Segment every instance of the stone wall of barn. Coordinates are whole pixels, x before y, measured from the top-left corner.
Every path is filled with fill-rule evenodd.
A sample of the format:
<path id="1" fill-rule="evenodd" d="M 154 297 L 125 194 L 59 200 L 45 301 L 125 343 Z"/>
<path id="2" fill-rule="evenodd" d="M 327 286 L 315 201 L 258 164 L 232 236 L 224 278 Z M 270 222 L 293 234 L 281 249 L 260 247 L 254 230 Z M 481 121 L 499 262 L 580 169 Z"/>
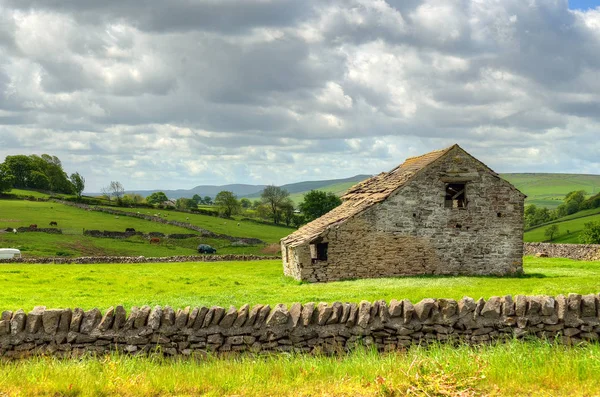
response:
<path id="1" fill-rule="evenodd" d="M 2 312 L 0 319 L 0 358 L 20 358 L 40 354 L 63 356 L 78 356 L 85 353 L 102 354 L 114 351 L 130 354 L 146 354 L 152 352 L 173 356 L 188 356 L 242 352 L 262 352 L 343 353 L 361 345 L 374 347 L 381 352 L 403 349 L 411 345 L 439 342 L 487 343 L 525 337 L 550 339 L 569 344 L 598 341 L 600 331 L 600 295 L 570 294 L 566 296 L 516 296 L 492 297 L 488 300 L 464 298 L 459 301 L 448 299 L 425 299 L 415 304 L 407 300 L 399 300 L 352 303 L 297 303 L 290 306 L 279 304 L 272 308 L 268 305 L 245 305 L 240 308 L 200 307 L 175 310 L 169 307 L 134 307 L 128 314 L 122 306 L 109 309 L 103 314 L 98 310 L 36 308 L 27 314 L 24 310 Z"/>
<path id="2" fill-rule="evenodd" d="M 524 196 L 498 177 L 494 176 L 484 165 L 474 160 L 459 149 L 455 149 L 419 173 L 416 178 L 406 184 L 385 201 L 375 205 L 339 226 L 330 229 L 323 234 L 320 242 L 328 244 L 327 261 L 315 261 L 308 244 L 296 248 L 296 256 L 283 266 L 298 269 L 293 272 L 285 273 L 300 279 L 313 282 L 330 281 L 345 279 L 430 274 L 501 275 L 522 272 Z M 446 182 L 466 182 L 466 197 L 468 201 L 466 208 L 445 208 L 445 190 Z"/>

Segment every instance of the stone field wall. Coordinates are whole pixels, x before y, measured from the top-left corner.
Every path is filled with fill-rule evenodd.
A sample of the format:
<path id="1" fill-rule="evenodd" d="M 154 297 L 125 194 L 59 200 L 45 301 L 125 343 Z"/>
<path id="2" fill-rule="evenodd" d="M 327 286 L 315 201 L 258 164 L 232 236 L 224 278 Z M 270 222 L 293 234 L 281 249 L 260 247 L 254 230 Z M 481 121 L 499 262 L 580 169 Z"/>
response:
<path id="1" fill-rule="evenodd" d="M 183 256 L 157 257 L 149 257 L 139 256 L 135 257 L 127 256 L 107 256 L 85 257 L 68 258 L 64 257 L 35 257 L 4 259 L 0 259 L 0 264 L 5 263 L 51 264 L 105 264 L 152 263 L 196 262 L 240 261 L 273 260 L 280 259 L 280 257 L 274 256 L 240 255 L 230 254 L 228 255 L 205 255 Z"/>
<path id="2" fill-rule="evenodd" d="M 166 355 L 203 356 L 208 353 L 225 354 L 236 352 L 263 352 L 342 353 L 360 345 L 375 347 L 380 351 L 391 351 L 405 348 L 411 345 L 438 342 L 486 343 L 524 337 L 545 338 L 569 344 L 597 341 L 600 331 L 600 295 L 570 294 L 566 296 L 506 296 L 475 300 L 466 297 L 458 301 L 447 299 L 425 299 L 415 304 L 405 300 L 347 303 L 312 303 L 287 305 L 245 305 L 240 308 L 199 307 L 174 310 L 170 307 L 133 307 L 128 314 L 122 306 L 110 308 L 103 314 L 98 310 L 34 308 L 29 314 L 22 310 L 1 312 L 0 321 L 0 357 L 19 358 L 39 354 L 63 356 L 78 356 L 87 352 L 100 354 L 116 351 L 132 354 L 144 354 L 156 351 Z"/>
<path id="3" fill-rule="evenodd" d="M 596 261 L 600 260 L 600 245 L 588 244 L 564 244 L 542 243 L 524 243 L 524 255 L 555 257 L 567 258 L 577 260 Z"/>

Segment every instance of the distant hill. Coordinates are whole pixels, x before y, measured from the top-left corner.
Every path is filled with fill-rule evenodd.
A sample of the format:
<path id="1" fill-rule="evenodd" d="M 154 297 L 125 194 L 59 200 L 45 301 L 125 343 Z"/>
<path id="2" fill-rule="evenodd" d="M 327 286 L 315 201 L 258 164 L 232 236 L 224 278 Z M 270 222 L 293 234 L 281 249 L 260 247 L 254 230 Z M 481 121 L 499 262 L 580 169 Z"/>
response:
<path id="1" fill-rule="evenodd" d="M 507 173 L 500 176 L 511 183 L 528 196 L 526 203 L 550 208 L 554 208 L 561 204 L 564 197 L 567 193 L 577 190 L 585 190 L 589 196 L 600 192 L 600 175 L 543 173 Z M 127 193 L 138 193 L 145 197 L 156 191 L 163 191 L 170 198 L 191 197 L 195 194 L 214 198 L 218 192 L 225 190 L 231 191 L 239 197 L 246 197 L 252 199 L 257 199 L 266 185 L 231 184 L 222 186 L 208 185 L 197 186 L 192 189 L 164 190 L 145 190 L 127 191 Z M 305 181 L 281 186 L 288 191 L 292 200 L 296 203 L 301 202 L 304 194 L 311 190 L 316 189 L 334 193 L 340 195 L 353 185 L 371 176 L 369 175 L 357 175 L 349 178 L 314 181 Z M 99 195 L 99 193 L 85 193 L 89 195 Z"/>
<path id="2" fill-rule="evenodd" d="M 600 175 L 576 174 L 537 173 L 507 173 L 500 176 L 508 181 L 528 196 L 526 203 L 550 208 L 554 208 L 561 204 L 566 194 L 572 191 L 582 190 L 586 191 L 589 196 L 600 192 Z"/>
<path id="3" fill-rule="evenodd" d="M 335 193 L 335 194 L 340 195 L 346 191 L 350 187 L 370 177 L 370 175 L 357 175 L 349 178 L 330 180 L 300 182 L 281 186 L 284 189 L 290 193 L 290 198 L 296 203 L 302 202 L 304 194 L 305 194 L 312 190 L 318 190 Z M 246 196 L 247 198 L 254 199 L 259 198 L 262 192 L 262 188 L 260 191 Z"/>
<path id="4" fill-rule="evenodd" d="M 219 186 L 213 185 L 200 185 L 190 189 L 164 190 L 159 189 L 153 190 L 127 190 L 126 193 L 134 193 L 139 194 L 145 197 L 155 192 L 162 191 L 170 198 L 174 199 L 181 198 L 190 198 L 196 194 L 203 196 L 209 196 L 213 198 L 221 191 L 230 191 L 239 197 L 242 197 L 262 190 L 266 185 L 231 184 L 230 184 L 228 185 L 223 185 Z"/>
<path id="5" fill-rule="evenodd" d="M 200 185 L 190 189 L 164 190 L 160 189 L 150 190 L 127 190 L 126 193 L 134 193 L 139 194 L 145 197 L 155 192 L 162 191 L 170 198 L 175 199 L 184 197 L 189 198 L 196 194 L 203 196 L 209 196 L 213 198 L 221 191 L 231 191 L 240 198 L 245 197 L 252 199 L 259 198 L 266 185 L 231 184 L 227 185 Z M 369 175 L 357 175 L 349 178 L 314 181 L 305 181 L 281 186 L 291 194 L 293 200 L 298 197 L 301 202 L 304 193 L 316 189 L 341 193 L 351 186 L 371 176 Z M 86 193 L 86 195 L 94 196 L 101 195 L 101 193 Z"/>

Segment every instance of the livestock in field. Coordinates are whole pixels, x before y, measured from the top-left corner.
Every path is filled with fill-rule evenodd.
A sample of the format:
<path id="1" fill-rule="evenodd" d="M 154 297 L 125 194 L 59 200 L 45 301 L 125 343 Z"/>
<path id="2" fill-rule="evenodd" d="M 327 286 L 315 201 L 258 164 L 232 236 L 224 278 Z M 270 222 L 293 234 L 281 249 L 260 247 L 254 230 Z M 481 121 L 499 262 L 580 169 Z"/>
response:
<path id="1" fill-rule="evenodd" d="M 151 238 L 150 240 L 150 244 L 158 244 L 160 243 L 160 239 L 158 238 Z"/>
<path id="2" fill-rule="evenodd" d="M 37 229 L 38 225 L 37 227 L 37 224 L 30 224 L 29 229 Z"/>
<path id="3" fill-rule="evenodd" d="M 126 228 L 125 231 L 128 232 L 135 232 L 135 229 L 133 228 Z"/>
<path id="4" fill-rule="evenodd" d="M 52 221 L 48 224 L 51 226 L 57 226 L 57 222 L 56 221 Z"/>

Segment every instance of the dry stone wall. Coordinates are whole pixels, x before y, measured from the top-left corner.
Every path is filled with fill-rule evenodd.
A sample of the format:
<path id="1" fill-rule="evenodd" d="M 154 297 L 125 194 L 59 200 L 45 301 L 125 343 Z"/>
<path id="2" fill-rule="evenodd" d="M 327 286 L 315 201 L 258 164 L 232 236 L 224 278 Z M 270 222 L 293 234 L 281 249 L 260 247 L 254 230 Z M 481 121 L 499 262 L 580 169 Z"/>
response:
<path id="1" fill-rule="evenodd" d="M 133 307 L 128 314 L 122 306 L 110 308 L 103 314 L 98 310 L 36 308 L 28 313 L 22 310 L 1 312 L 0 321 L 0 357 L 19 358 L 39 354 L 67 356 L 115 351 L 133 354 L 144 354 L 157 351 L 167 355 L 204 355 L 208 353 L 227 354 L 234 352 L 260 352 L 342 353 L 361 345 L 371 346 L 380 351 L 399 350 L 415 344 L 427 344 L 432 342 L 467 343 L 484 343 L 527 337 L 551 339 L 570 344 L 597 341 L 600 331 L 600 295 L 570 294 L 566 296 L 507 296 L 475 300 L 466 297 L 458 301 L 447 299 L 425 299 L 415 304 L 407 300 L 399 300 L 352 303 L 313 303 L 286 305 L 261 305 L 223 308 L 218 306 L 175 309 L 168 307 Z"/>
<path id="2" fill-rule="evenodd" d="M 596 261 L 600 260 L 600 245 L 592 244 L 564 244 L 542 243 L 524 243 L 524 255 L 529 255 L 547 257 L 556 257 L 567 258 L 577 260 Z"/>
<path id="3" fill-rule="evenodd" d="M 151 263 L 197 262 L 239 261 L 274 260 L 280 259 L 280 257 L 274 256 L 240 255 L 230 254 L 228 255 L 205 255 L 183 256 L 157 257 L 149 257 L 139 256 L 135 257 L 127 256 L 106 256 L 84 257 L 69 258 L 57 257 L 42 257 L 44 258 L 35 257 L 4 259 L 0 259 L 0 264 L 5 263 L 49 264 L 95 264 L 99 263 L 104 264 Z"/>

